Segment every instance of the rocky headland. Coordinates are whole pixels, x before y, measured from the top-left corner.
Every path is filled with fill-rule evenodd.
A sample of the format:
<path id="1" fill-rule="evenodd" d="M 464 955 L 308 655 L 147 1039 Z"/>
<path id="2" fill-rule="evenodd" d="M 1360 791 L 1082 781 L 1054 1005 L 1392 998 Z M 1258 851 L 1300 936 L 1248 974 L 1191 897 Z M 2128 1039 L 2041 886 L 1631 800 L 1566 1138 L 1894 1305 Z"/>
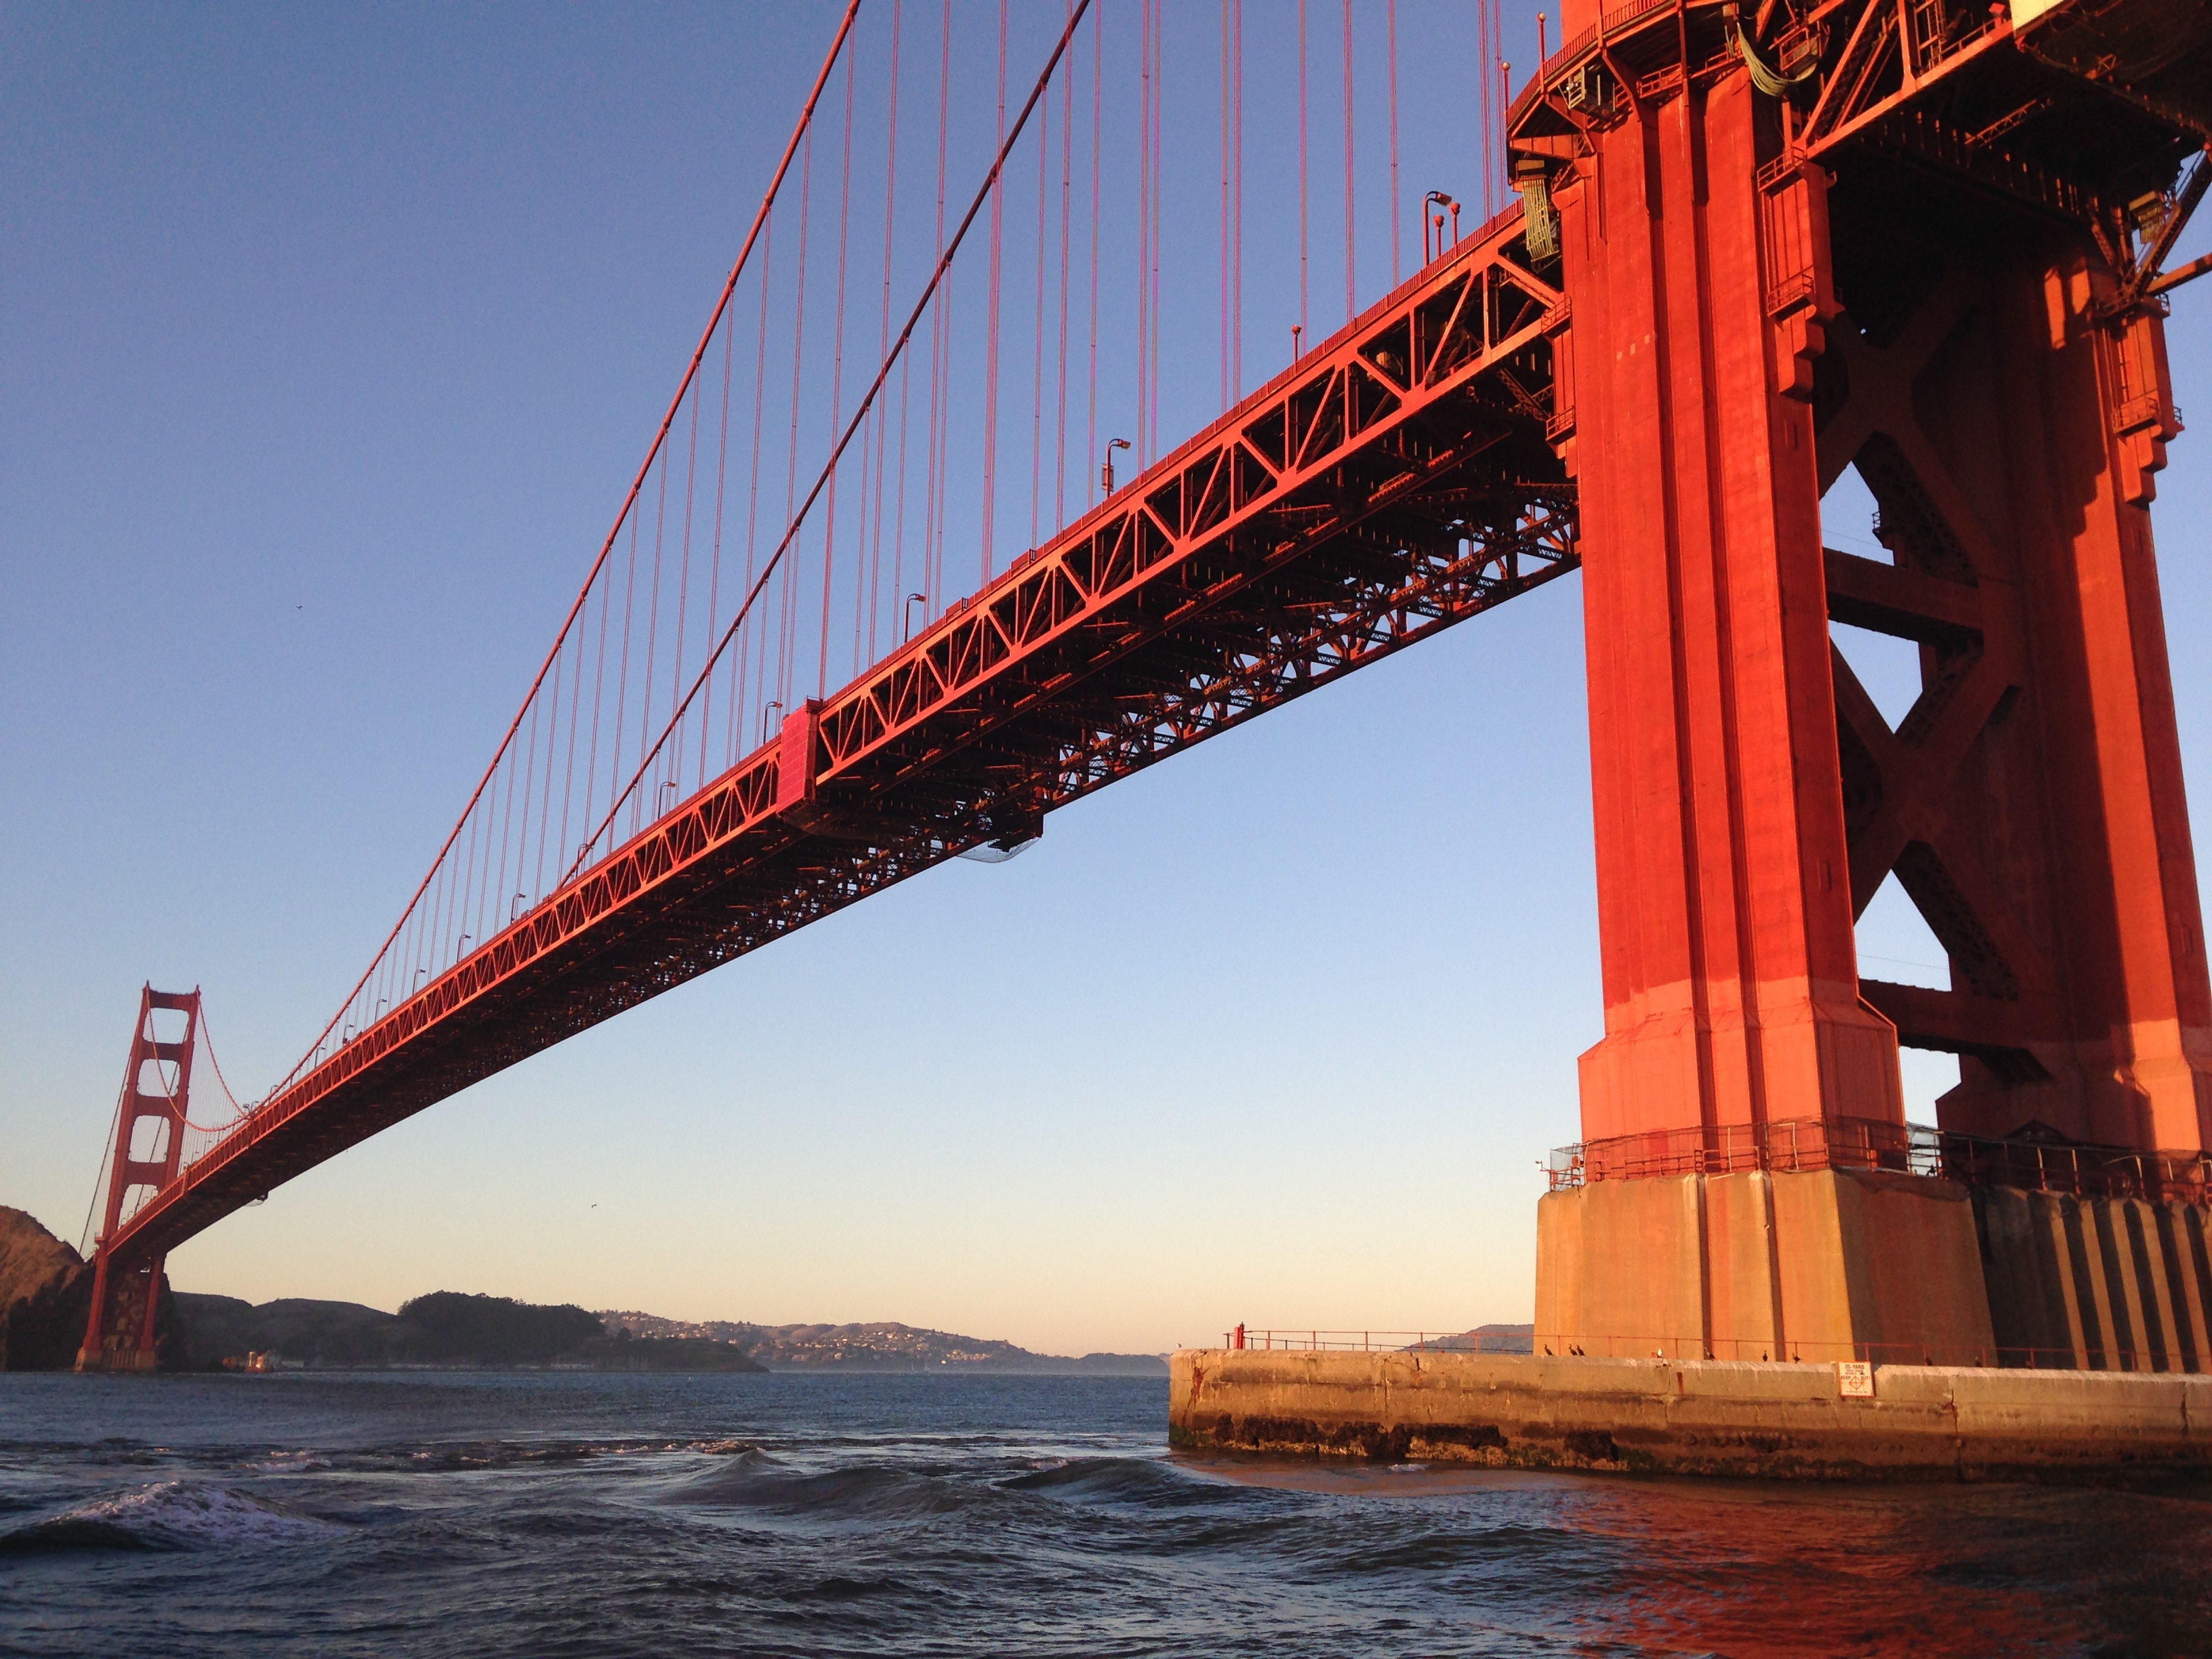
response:
<path id="1" fill-rule="evenodd" d="M 0 1370 L 58 1370 L 71 1367 L 84 1338 L 90 1306 L 93 1270 L 72 1246 L 53 1235 L 27 1212 L 0 1205 Z M 160 1288 L 156 1317 L 156 1350 L 162 1369 L 179 1369 L 185 1364 L 182 1328 L 165 1277 Z"/>

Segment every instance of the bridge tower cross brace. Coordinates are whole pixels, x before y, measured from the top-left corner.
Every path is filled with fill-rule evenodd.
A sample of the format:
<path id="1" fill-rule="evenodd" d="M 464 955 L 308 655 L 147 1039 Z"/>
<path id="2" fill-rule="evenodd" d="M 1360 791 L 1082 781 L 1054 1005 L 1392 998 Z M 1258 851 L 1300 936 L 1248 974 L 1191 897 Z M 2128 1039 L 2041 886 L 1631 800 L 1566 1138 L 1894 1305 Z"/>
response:
<path id="1" fill-rule="evenodd" d="M 118 1109 L 114 1142 L 94 1254 L 92 1300 L 76 1370 L 150 1370 L 157 1364 L 157 1323 L 164 1255 L 118 1261 L 109 1245 L 125 1217 L 125 1206 L 135 1188 L 164 1189 L 178 1177 L 200 1013 L 200 993 L 161 993 L 144 986 Z M 179 1012 L 185 1017 L 183 1035 L 172 1042 L 156 1038 L 154 1020 L 156 1011 Z M 162 1067 L 173 1067 L 173 1081 L 161 1076 Z"/>
<path id="2" fill-rule="evenodd" d="M 1605 1036 L 1580 1061 L 1587 1183 L 1540 1206 L 1537 1330 L 1583 1351 L 1739 1358 L 1967 1357 L 1993 1342 L 1979 1242 L 1966 1188 L 1905 1173 L 1899 1042 L 1959 1054 L 1963 1082 L 1938 1105 L 1942 1127 L 2195 1152 L 2212 1132 L 2212 1010 L 2147 508 L 2172 421 L 2158 307 L 2112 312 L 2113 278 L 2083 235 L 2021 215 L 1963 234 L 1837 217 L 1833 176 L 1793 144 L 1788 118 L 1745 71 L 1704 67 L 1608 79 L 1612 111 L 1516 169 L 1542 179 L 1574 304 L 1572 459 L 1580 495 Z M 1853 924 L 1893 872 L 1951 956 L 1951 991 L 1861 981 Z M 1831 641 L 1832 619 L 1917 643 L 1924 685 L 1913 713 L 1892 731 Z M 1823 549 L 1820 498 L 1853 465 L 1877 501 L 1889 562 Z"/>

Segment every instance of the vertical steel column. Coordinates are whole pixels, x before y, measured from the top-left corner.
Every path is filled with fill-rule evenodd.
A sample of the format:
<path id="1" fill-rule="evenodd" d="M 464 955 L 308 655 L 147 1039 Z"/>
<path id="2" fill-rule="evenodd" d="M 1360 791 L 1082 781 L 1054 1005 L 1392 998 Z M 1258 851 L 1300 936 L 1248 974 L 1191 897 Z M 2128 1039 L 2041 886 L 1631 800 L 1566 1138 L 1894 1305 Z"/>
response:
<path id="1" fill-rule="evenodd" d="M 1553 179 L 1577 338 L 1575 399 L 1606 1036 L 1581 1060 L 1583 1132 L 1589 1140 L 1646 1131 L 1725 1131 L 1799 1119 L 1903 1120 L 1894 1028 L 1859 1000 L 1827 636 L 1809 364 L 1832 311 L 1820 173 L 1783 156 L 1776 109 L 1740 74 L 1620 92 L 1627 117 L 1585 135 L 1584 154 Z"/>

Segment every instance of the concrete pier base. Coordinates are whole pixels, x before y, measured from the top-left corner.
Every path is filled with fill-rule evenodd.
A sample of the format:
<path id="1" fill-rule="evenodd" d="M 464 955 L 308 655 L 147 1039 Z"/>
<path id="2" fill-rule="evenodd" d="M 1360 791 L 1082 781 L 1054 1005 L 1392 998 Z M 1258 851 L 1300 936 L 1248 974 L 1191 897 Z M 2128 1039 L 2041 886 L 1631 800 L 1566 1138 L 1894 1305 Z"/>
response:
<path id="1" fill-rule="evenodd" d="M 1599 1356 L 1759 1361 L 1876 1359 L 1923 1364 L 1971 1364 L 1990 1357 L 1995 1346 L 1970 1188 L 1946 1181 L 1874 1170 L 1829 1168 L 1784 1173 L 1687 1174 L 1597 1182 L 1550 1194 L 1539 1201 L 1535 1327 L 1539 1348 Z"/>
<path id="2" fill-rule="evenodd" d="M 1214 1350 L 1181 1351 L 1170 1358 L 1170 1442 L 1177 1449 L 1621 1472 L 1855 1480 L 2064 1479 L 2212 1474 L 2212 1376 L 1891 1365 L 1874 1367 L 1870 1397 L 1847 1396 L 1838 1365 L 1448 1353 Z"/>

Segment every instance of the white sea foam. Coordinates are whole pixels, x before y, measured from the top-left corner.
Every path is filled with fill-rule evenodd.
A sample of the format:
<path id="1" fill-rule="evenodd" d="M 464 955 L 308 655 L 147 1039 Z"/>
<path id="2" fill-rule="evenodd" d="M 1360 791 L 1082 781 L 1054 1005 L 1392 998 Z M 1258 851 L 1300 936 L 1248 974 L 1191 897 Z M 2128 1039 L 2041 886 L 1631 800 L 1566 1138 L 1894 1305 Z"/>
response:
<path id="1" fill-rule="evenodd" d="M 302 1473 L 330 1468 L 330 1460 L 321 1454 L 307 1450 L 272 1450 L 264 1457 L 247 1462 L 242 1467 L 257 1472 L 276 1473 Z"/>
<path id="2" fill-rule="evenodd" d="M 290 1543 L 327 1537 L 343 1530 L 338 1525 L 223 1486 L 201 1481 L 162 1481 L 94 1499 L 21 1530 L 61 1536 L 112 1530 L 154 1547 L 199 1548 Z"/>

